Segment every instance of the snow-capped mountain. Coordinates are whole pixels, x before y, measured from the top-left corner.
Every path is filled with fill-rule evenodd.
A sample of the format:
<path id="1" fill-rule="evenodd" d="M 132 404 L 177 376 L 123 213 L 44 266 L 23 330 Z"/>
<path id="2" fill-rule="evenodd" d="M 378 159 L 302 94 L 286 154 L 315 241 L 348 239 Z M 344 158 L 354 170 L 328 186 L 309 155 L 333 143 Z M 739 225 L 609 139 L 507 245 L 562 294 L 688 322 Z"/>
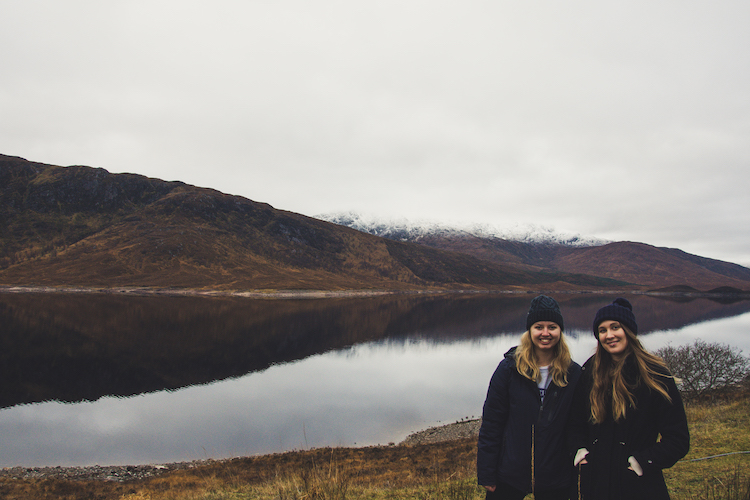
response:
<path id="1" fill-rule="evenodd" d="M 417 242 L 428 236 L 455 237 L 462 237 L 471 236 L 488 240 L 499 239 L 539 245 L 558 245 L 574 247 L 581 247 L 600 246 L 610 242 L 604 240 L 573 234 L 556 232 L 553 228 L 535 225 L 528 225 L 516 224 L 512 226 L 502 228 L 486 224 L 476 224 L 461 226 L 432 221 L 412 221 L 405 219 L 390 219 L 350 212 L 325 214 L 314 216 L 318 219 L 349 227 L 360 231 L 394 240 Z"/>

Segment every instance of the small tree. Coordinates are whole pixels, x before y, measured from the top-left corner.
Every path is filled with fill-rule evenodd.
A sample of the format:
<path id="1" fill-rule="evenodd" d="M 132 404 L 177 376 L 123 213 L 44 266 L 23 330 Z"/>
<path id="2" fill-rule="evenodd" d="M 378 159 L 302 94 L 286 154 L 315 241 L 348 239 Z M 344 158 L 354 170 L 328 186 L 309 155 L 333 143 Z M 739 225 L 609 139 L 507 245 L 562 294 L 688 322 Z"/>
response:
<path id="1" fill-rule="evenodd" d="M 727 387 L 739 383 L 747 376 L 750 369 L 750 360 L 742 355 L 742 351 L 725 344 L 711 343 L 698 339 L 691 345 L 684 345 L 676 348 L 669 345 L 656 350 L 656 354 L 663 358 L 673 375 L 677 378 L 682 380 L 682 390 L 692 395 L 701 395 L 713 390 Z"/>

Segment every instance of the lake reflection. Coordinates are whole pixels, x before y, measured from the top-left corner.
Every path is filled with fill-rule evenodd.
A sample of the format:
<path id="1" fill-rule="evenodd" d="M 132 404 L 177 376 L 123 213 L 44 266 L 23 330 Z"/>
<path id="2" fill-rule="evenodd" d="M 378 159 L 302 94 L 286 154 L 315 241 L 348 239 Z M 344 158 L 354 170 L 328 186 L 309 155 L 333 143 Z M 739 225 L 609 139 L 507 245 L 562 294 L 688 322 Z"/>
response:
<path id="1" fill-rule="evenodd" d="M 531 296 L 508 296 L 345 299 L 294 301 L 264 301 L 245 299 L 117 298 L 87 297 L 83 313 L 106 308 L 111 342 L 95 350 L 86 338 L 94 338 L 98 326 L 93 321 L 76 327 L 70 301 L 63 308 L 47 296 L 47 309 L 36 310 L 58 350 L 67 346 L 65 367 L 76 367 L 81 359 L 104 369 L 99 375 L 106 380 L 108 356 L 114 356 L 120 372 L 129 360 L 116 357 L 135 352 L 122 325 L 151 332 L 151 337 L 134 330 L 128 336 L 152 348 L 154 335 L 161 331 L 161 339 L 188 338 L 187 344 L 173 348 L 175 356 L 192 360 L 193 366 L 181 359 L 168 368 L 169 358 L 163 351 L 133 355 L 142 363 L 128 369 L 142 370 L 148 393 L 127 397 L 102 396 L 92 402 L 67 403 L 49 402 L 11 405 L 0 411 L 0 466 L 158 463 L 254 454 L 322 446 L 383 444 L 399 441 L 411 432 L 439 423 L 479 415 L 489 379 L 502 354 L 517 343 Z M 686 302 L 639 296 L 632 298 L 645 346 L 650 349 L 688 343 L 697 338 L 726 343 L 750 352 L 750 303 L 721 304 L 703 298 Z M 589 325 L 595 311 L 614 297 L 559 295 L 574 360 L 584 362 L 596 345 Z M 50 382 L 47 387 L 37 387 L 45 379 L 37 374 L 33 389 L 16 390 L 14 394 L 51 393 L 66 384 L 103 390 L 105 383 L 86 384 L 76 376 L 96 373 L 79 367 L 62 384 Z M 30 306 L 41 301 L 0 295 L 0 315 L 21 326 Z M 206 365 L 222 367 L 221 359 L 231 368 L 195 386 L 196 373 L 207 373 Z M 61 354 L 31 349 L 32 355 L 15 354 L 27 361 L 41 363 Z M 203 345 L 196 339 L 202 335 L 189 325 L 206 327 L 212 321 L 217 323 L 206 329 Z M 136 385 L 117 384 L 109 394 L 132 391 Z M 167 380 L 169 390 L 153 389 L 152 380 Z M 32 329 L 25 333 L 40 341 L 44 332 Z M 322 353 L 306 353 L 318 339 Z M 278 335 L 263 335 L 258 325 L 265 325 Z M 13 330 L 2 341 L 21 337 L 22 332 Z M 243 342 L 241 332 L 253 332 L 253 340 Z M 124 310 L 139 317 L 138 321 L 122 316 Z"/>

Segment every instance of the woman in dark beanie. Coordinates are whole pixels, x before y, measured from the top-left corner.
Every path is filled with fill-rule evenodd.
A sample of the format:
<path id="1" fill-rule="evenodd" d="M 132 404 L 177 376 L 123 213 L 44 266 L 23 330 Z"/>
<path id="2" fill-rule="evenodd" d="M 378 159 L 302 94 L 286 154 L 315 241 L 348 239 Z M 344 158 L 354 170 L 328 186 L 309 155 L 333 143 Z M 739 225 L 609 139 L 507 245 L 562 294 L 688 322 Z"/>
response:
<path id="1" fill-rule="evenodd" d="M 580 480 L 579 498 L 593 500 L 639 499 L 670 499 L 661 470 L 670 467 L 687 454 L 689 447 L 689 433 L 683 404 L 674 380 L 662 359 L 645 350 L 637 337 L 638 327 L 629 301 L 619 298 L 598 311 L 593 322 L 593 332 L 598 341 L 596 352 L 584 365 L 580 384 L 576 390 L 574 406 L 570 419 L 569 445 L 574 465 L 579 466 Z"/>
<path id="2" fill-rule="evenodd" d="M 580 366 L 573 362 L 562 334 L 564 324 L 558 303 L 550 297 L 540 295 L 532 300 L 526 319 L 526 332 L 522 335 L 520 345 L 509 350 L 492 376 L 484 406 L 478 442 L 477 470 L 479 484 L 486 488 L 488 499 L 522 499 L 530 492 L 534 492 L 536 500 L 567 500 L 575 474 L 565 446 L 565 432 L 574 390 L 580 376 Z"/>

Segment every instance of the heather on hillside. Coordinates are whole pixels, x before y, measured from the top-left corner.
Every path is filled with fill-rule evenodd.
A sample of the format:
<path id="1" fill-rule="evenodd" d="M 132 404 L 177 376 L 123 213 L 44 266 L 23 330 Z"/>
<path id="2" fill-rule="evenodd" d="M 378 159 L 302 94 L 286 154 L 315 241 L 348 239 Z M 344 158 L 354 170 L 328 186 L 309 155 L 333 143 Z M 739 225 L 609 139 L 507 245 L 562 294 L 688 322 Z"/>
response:
<path id="1" fill-rule="evenodd" d="M 0 154 L 0 285 L 25 286 L 133 287 L 230 290 L 504 290 L 616 290 L 641 291 L 673 286 L 690 287 L 694 292 L 733 296 L 750 289 L 750 270 L 737 265 L 639 243 L 621 242 L 586 247 L 578 244 L 512 241 L 493 236 L 427 234 L 416 238 L 383 237 L 276 208 L 238 196 L 227 195 L 213 190 L 131 174 L 112 174 L 100 168 L 51 166 Z"/>

